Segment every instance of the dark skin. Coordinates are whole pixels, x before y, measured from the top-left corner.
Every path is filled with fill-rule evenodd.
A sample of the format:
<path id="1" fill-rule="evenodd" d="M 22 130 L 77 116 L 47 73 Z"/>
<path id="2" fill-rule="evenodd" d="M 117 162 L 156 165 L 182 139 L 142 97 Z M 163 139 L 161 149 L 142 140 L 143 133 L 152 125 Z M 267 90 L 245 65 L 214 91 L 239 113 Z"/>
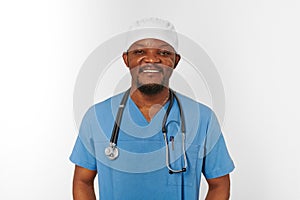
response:
<path id="1" fill-rule="evenodd" d="M 208 192 L 205 199 L 208 200 L 228 200 L 230 196 L 230 177 L 228 173 L 227 175 L 216 178 L 210 179 L 206 179 L 209 187 L 208 190 Z"/>
<path id="2" fill-rule="evenodd" d="M 96 200 L 96 198 L 94 190 L 94 180 L 97 173 L 97 171 L 87 169 L 76 165 L 75 168 L 73 180 L 73 199 L 76 200 Z"/>
<path id="3" fill-rule="evenodd" d="M 176 54 L 173 47 L 163 41 L 154 39 L 144 39 L 134 43 L 127 52 L 123 53 L 123 58 L 124 62 L 129 69 L 132 77 L 130 96 L 140 110 L 149 123 L 154 116 L 168 100 L 169 92 L 169 80 L 180 59 L 180 55 Z M 96 199 L 94 191 L 94 181 L 97 171 L 89 170 L 75 165 L 75 169 L 73 181 L 73 194 L 74 200 L 94 200 Z M 228 200 L 230 195 L 230 178 L 228 174 L 217 178 L 207 179 L 209 187 L 206 200 Z M 159 84 L 164 85 L 163 89 L 158 93 L 149 95 L 142 92 L 138 89 L 140 86 L 146 84 Z"/>
<path id="4" fill-rule="evenodd" d="M 131 86 L 131 98 L 135 103 L 148 122 L 152 119 L 154 115 L 158 112 L 165 103 L 168 98 L 169 94 L 169 87 L 168 89 L 169 82 L 172 72 L 176 67 L 180 59 L 180 55 L 176 54 L 173 47 L 162 41 L 153 39 L 148 39 L 146 40 L 141 40 L 133 44 L 127 52 L 123 53 L 123 60 L 126 65 L 129 69 L 131 74 L 132 79 Z M 139 85 L 148 84 L 154 84 L 152 83 L 164 85 L 163 90 L 157 94 L 148 95 L 143 93 L 138 89 Z M 142 69 L 149 69 L 153 72 L 146 72 Z"/>

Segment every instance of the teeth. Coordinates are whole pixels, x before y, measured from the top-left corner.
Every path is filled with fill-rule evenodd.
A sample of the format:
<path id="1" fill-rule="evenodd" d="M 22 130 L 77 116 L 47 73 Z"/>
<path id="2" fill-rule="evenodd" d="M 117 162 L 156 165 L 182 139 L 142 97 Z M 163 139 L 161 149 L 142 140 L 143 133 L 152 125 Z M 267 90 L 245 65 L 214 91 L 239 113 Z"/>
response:
<path id="1" fill-rule="evenodd" d="M 158 73 L 160 71 L 158 70 L 150 69 L 146 69 L 142 71 L 145 73 Z"/>

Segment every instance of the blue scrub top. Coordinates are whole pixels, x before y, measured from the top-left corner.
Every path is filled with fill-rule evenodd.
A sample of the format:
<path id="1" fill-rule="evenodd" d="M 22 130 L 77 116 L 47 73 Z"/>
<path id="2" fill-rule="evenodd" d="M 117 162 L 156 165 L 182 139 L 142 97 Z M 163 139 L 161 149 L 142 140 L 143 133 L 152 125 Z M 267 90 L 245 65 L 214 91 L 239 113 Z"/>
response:
<path id="1" fill-rule="evenodd" d="M 123 113 L 117 145 L 119 150 L 119 157 L 112 161 L 107 158 L 104 153 L 105 148 L 108 146 L 119 105 L 124 93 L 122 93 L 106 100 L 91 107 L 86 113 L 82 121 L 77 139 L 72 153 L 69 159 L 76 165 L 92 170 L 97 170 L 99 187 L 100 199 L 118 200 L 123 199 L 145 200 L 150 199 L 163 200 L 168 199 L 177 200 L 198 200 L 201 176 L 202 173 L 207 179 L 219 177 L 227 174 L 234 170 L 234 165 L 227 150 L 226 145 L 219 124 L 215 115 L 210 108 L 187 97 L 177 94 L 180 100 L 184 114 L 186 126 L 186 146 L 187 168 L 186 172 L 180 173 L 169 174 L 166 164 L 166 148 L 161 130 L 162 122 L 168 103 L 156 114 L 150 122 L 147 121 L 133 101 L 129 98 Z M 175 170 L 181 169 L 184 165 L 184 161 L 182 151 L 182 140 L 180 114 L 177 101 L 175 99 L 167 121 L 167 134 L 169 142 L 169 154 L 170 166 Z M 169 140 L 173 137 L 173 143 Z"/>

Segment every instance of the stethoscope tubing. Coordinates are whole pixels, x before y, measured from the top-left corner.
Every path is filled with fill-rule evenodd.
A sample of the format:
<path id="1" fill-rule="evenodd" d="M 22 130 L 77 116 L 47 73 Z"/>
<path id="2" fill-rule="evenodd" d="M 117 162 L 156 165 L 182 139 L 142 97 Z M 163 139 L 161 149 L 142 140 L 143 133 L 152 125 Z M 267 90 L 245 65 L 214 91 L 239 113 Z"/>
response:
<path id="1" fill-rule="evenodd" d="M 177 96 L 173 90 L 169 89 L 169 101 L 170 101 L 162 122 L 162 131 L 166 148 L 166 165 L 169 170 L 170 175 L 171 174 L 176 173 L 185 172 L 187 167 L 187 161 L 185 147 L 185 135 L 186 131 L 185 124 L 185 119 L 181 104 Z M 170 112 L 174 102 L 174 98 L 175 98 L 178 104 L 180 115 L 181 124 L 182 140 L 182 149 L 184 161 L 184 166 L 183 168 L 179 170 L 175 170 L 170 167 L 169 160 L 169 148 L 167 136 L 167 132 L 166 123 Z M 118 137 L 119 135 L 120 124 L 122 119 L 123 112 L 130 93 L 130 89 L 128 89 L 125 93 L 120 103 L 113 129 L 111 137 L 109 146 L 105 149 L 105 153 L 107 157 L 111 160 L 113 160 L 117 158 L 119 154 L 117 146 Z"/>
<path id="2" fill-rule="evenodd" d="M 114 144 L 116 146 L 117 144 L 119 132 L 121 120 L 122 120 L 122 115 L 125 108 L 125 105 L 128 99 L 130 93 L 130 89 L 128 89 L 125 93 L 123 97 L 119 106 L 119 107 L 116 119 L 114 125 L 112 133 L 110 140 L 110 143 Z"/>

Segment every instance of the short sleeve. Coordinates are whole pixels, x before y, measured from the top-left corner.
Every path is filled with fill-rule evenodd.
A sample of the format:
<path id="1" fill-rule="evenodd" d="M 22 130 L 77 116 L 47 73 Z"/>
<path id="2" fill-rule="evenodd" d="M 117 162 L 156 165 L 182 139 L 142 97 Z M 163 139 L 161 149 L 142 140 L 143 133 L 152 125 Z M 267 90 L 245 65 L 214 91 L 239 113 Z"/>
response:
<path id="1" fill-rule="evenodd" d="M 96 164 L 95 157 L 90 154 L 85 147 L 79 137 L 77 137 L 77 139 L 73 149 L 72 153 L 70 157 L 71 162 L 75 163 L 74 164 L 90 170 L 96 170 Z"/>
<path id="2" fill-rule="evenodd" d="M 205 156 L 203 162 L 203 167 L 202 172 L 207 179 L 210 179 L 220 177 L 228 174 L 233 171 L 235 167 L 227 149 L 225 141 L 221 131 L 220 126 L 216 117 L 213 111 L 208 125 L 206 141 L 205 142 Z"/>
<path id="3" fill-rule="evenodd" d="M 89 117 L 89 112 L 87 112 L 84 117 L 81 123 L 79 131 L 79 134 L 76 140 L 73 150 L 71 154 L 70 159 L 74 164 L 90 170 L 96 170 L 96 162 L 94 150 L 94 146 L 92 136 Z"/>

